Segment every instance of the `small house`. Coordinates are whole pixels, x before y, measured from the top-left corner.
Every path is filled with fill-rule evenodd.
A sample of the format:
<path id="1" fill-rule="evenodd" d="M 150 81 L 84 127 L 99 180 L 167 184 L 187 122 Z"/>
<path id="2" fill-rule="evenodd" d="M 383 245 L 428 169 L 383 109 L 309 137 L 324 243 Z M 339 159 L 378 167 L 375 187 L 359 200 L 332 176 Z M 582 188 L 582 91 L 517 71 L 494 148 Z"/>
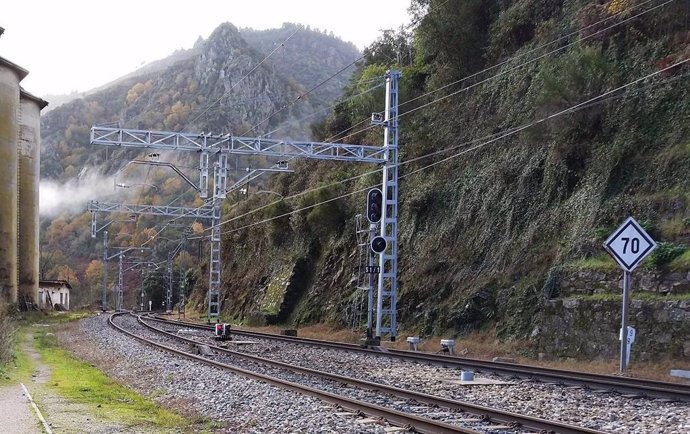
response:
<path id="1" fill-rule="evenodd" d="M 38 305 L 39 309 L 58 310 L 69 310 L 69 302 L 71 286 L 66 280 L 40 280 L 38 294 Z"/>

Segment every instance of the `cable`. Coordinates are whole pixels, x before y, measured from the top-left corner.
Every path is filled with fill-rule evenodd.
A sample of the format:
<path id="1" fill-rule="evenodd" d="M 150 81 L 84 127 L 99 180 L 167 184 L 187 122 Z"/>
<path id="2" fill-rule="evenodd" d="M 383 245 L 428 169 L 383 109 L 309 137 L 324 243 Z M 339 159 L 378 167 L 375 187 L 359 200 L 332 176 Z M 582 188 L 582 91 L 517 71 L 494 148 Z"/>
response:
<path id="1" fill-rule="evenodd" d="M 488 81 L 501 76 L 537 61 L 562 50 L 575 44 L 591 38 L 620 25 L 670 3 L 676 0 L 668 0 L 662 3 L 603 29 L 597 31 L 553 50 L 482 80 L 459 90 L 438 98 L 408 111 L 398 114 L 399 118 L 473 88 Z M 503 65 L 541 48 L 551 45 L 563 39 L 604 22 L 609 19 L 608 18 L 580 29 L 565 36 L 535 48 L 524 53 L 470 75 L 464 78 L 431 91 L 409 100 L 400 104 L 399 108 L 410 102 L 435 93 L 443 89 L 462 82 Z M 375 127 L 375 124 L 336 139 L 342 140 L 366 131 Z M 342 131 L 331 137 L 336 137 L 369 120 L 367 118 L 347 129 Z M 649 0 L 641 5 L 645 5 L 653 0 Z M 625 10 L 618 13 L 620 14 L 629 10 Z M 638 7 L 634 6 L 630 10 Z"/>
<path id="2" fill-rule="evenodd" d="M 266 122 L 276 115 L 295 104 L 303 98 L 307 96 L 314 91 L 359 61 L 365 57 L 361 56 L 342 68 L 338 71 L 322 81 L 310 89 L 306 92 L 300 95 L 294 100 L 276 111 L 272 113 L 267 117 L 258 123 L 254 125 L 240 135 L 244 136 L 253 131 L 259 126 Z"/>
<path id="3" fill-rule="evenodd" d="M 332 109 L 341 104 L 349 101 L 355 98 L 362 96 L 371 92 L 379 88 L 384 86 L 384 83 L 381 83 L 355 95 L 349 97 L 336 103 L 318 110 L 300 119 L 294 120 L 288 122 L 284 125 L 273 130 L 263 135 L 268 136 L 274 133 L 283 129 L 288 125 L 301 122 L 314 116 L 327 110 Z M 381 80 L 380 77 L 375 80 Z"/>
<path id="4" fill-rule="evenodd" d="M 677 67 L 690 61 L 690 59 L 685 59 L 618 87 L 582 102 L 537 120 L 512 129 L 506 132 L 494 134 L 488 138 L 476 139 L 422 156 L 399 163 L 398 167 L 426 158 L 463 147 L 480 141 L 482 142 L 443 159 L 413 171 L 400 177 L 402 179 L 450 160 L 493 143 L 497 141 L 569 113 L 575 112 L 638 83 Z M 284 217 L 327 203 L 359 193 L 366 191 L 373 186 L 346 193 L 336 197 L 273 217 L 223 232 L 224 235 L 232 233 L 276 219 Z M 239 216 L 223 221 L 218 225 L 221 226 L 254 213 L 281 201 L 279 200 Z M 336 185 L 380 171 L 380 169 L 338 182 Z M 288 199 L 320 189 L 324 188 L 312 189 L 290 197 Z M 212 229 L 208 227 L 205 231 Z"/>
<path id="5" fill-rule="evenodd" d="M 553 53 L 561 50 L 577 42 L 590 38 L 594 36 L 633 19 L 643 15 L 653 10 L 666 5 L 670 3 L 675 0 L 669 0 L 659 5 L 655 6 L 636 15 L 628 18 L 622 21 L 584 37 L 557 49 L 551 51 L 536 58 L 508 70 L 495 75 L 472 85 L 472 86 L 464 88 L 460 90 L 436 99 L 419 107 L 413 109 L 398 115 L 398 118 L 418 110 L 445 99 L 476 86 L 489 80 L 504 74 L 512 71 L 520 67 L 533 62 Z M 569 37 L 577 32 L 572 32 L 572 33 L 542 46 L 536 48 L 520 55 L 510 59 L 505 62 L 500 63 L 463 79 L 462 81 L 477 75 L 482 72 L 490 70 L 500 66 L 510 61 L 521 57 L 539 48 L 550 45 L 566 37 Z M 491 139 L 487 144 L 516 133 L 521 131 L 526 128 L 533 126 L 534 125 L 529 125 L 511 131 L 497 137 Z M 229 220 L 220 223 L 220 227 L 221 226 L 239 218 L 249 215 L 280 201 L 276 201 L 265 206 L 252 211 L 242 216 L 239 216 Z M 435 155 L 441 152 L 448 152 L 448 150 L 442 150 L 434 153 L 401 163 L 400 165 L 407 164 L 422 158 L 427 158 L 430 156 Z M 299 194 L 291 196 L 285 199 L 291 199 L 315 190 L 316 189 L 311 189 L 313 190 L 308 190 Z M 579 30 L 580 31 L 601 23 L 613 17 L 612 16 Z M 460 81 L 452 83 L 443 87 L 427 93 L 427 95 L 437 92 L 437 91 L 454 84 L 456 84 Z M 368 173 L 358 176 L 351 178 L 356 179 L 377 172 L 373 171 Z M 348 137 L 371 128 L 370 127 L 344 137 L 342 138 Z M 552 118 L 551 117 L 538 121 L 538 124 Z M 337 183 L 330 185 L 335 185 L 346 182 L 349 180 L 344 180 Z M 652 0 L 650 0 L 637 6 L 640 6 L 648 3 Z M 668 68 L 674 67 L 679 65 L 679 64 L 672 65 Z M 414 99 L 418 99 L 425 95 L 422 95 Z M 626 11 L 622 11 L 618 13 L 620 14 Z M 347 66 L 350 66 L 356 62 L 355 62 Z M 570 109 L 572 110 L 578 106 Z M 556 116 L 561 114 L 559 112 Z M 310 92 L 315 89 L 314 87 Z M 342 72 L 343 68 L 342 70 L 337 73 Z M 325 186 L 319 188 L 325 188 Z M 204 230 L 206 231 L 211 228 Z M 298 98 L 296 101 L 300 99 Z M 407 101 L 409 102 L 413 100 Z M 340 133 L 336 134 L 339 135 Z"/>

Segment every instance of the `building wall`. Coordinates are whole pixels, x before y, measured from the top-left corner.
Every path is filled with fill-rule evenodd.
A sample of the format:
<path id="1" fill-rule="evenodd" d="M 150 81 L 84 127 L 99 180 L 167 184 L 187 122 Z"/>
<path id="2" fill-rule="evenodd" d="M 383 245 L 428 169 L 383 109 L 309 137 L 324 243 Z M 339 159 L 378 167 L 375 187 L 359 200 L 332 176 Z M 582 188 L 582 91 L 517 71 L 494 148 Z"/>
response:
<path id="1" fill-rule="evenodd" d="M 19 297 L 26 297 L 35 302 L 38 296 L 39 274 L 39 206 L 40 156 L 40 111 L 46 104 L 23 91 L 20 96 L 20 134 L 18 150 L 18 243 L 17 247 L 18 263 L 18 289 Z"/>
<path id="2" fill-rule="evenodd" d="M 18 301 L 17 278 L 18 265 L 17 260 L 17 170 L 18 166 L 17 153 L 17 145 L 19 134 L 19 128 L 20 92 L 19 81 L 23 78 L 17 70 L 5 62 L 0 62 L 0 162 L 2 166 L 0 173 L 0 297 L 13 304 Z"/>
<path id="3" fill-rule="evenodd" d="M 69 310 L 70 300 L 70 293 L 69 288 L 63 287 L 58 288 L 56 287 L 52 287 L 48 288 L 39 288 L 37 295 L 38 305 L 39 309 L 52 309 L 57 304 L 61 304 L 65 310 Z M 50 299 L 52 302 L 52 306 L 48 301 L 48 293 L 50 295 Z"/>

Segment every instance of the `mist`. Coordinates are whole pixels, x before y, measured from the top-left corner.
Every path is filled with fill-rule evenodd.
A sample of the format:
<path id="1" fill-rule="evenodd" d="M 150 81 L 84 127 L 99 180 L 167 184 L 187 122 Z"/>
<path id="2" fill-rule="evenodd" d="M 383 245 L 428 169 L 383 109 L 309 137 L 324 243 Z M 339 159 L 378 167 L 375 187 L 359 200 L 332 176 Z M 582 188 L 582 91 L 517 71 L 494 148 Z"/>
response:
<path id="1" fill-rule="evenodd" d="M 60 183 L 52 181 L 41 181 L 39 189 L 39 212 L 40 216 L 50 217 L 65 213 L 74 215 L 86 212 L 88 200 L 101 200 L 105 199 L 109 196 L 122 195 L 121 191 L 114 191 L 114 182 L 112 178 L 108 177 L 104 177 L 96 174 L 91 175 L 87 175 L 77 179 L 71 180 L 66 183 Z"/>

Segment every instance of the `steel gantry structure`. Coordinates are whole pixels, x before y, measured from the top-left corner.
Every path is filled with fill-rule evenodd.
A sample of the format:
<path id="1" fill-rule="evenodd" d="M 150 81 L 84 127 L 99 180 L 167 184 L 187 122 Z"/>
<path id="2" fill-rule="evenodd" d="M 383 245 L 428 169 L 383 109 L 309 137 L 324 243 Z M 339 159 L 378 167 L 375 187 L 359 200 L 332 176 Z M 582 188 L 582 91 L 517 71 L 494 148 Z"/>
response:
<path id="1" fill-rule="evenodd" d="M 386 103 L 384 113 L 372 116 L 372 123 L 384 127 L 384 146 L 377 146 L 269 139 L 260 137 L 239 137 L 228 134 L 164 132 L 94 125 L 91 130 L 90 144 L 97 145 L 199 153 L 199 191 L 202 198 L 208 198 L 209 159 L 212 154 L 216 156 L 214 167 L 214 188 L 212 204 L 211 256 L 208 298 L 210 319 L 219 315 L 220 277 L 220 201 L 225 198 L 229 155 L 251 155 L 284 159 L 300 158 L 377 164 L 383 166 L 383 186 L 385 207 L 381 225 L 381 236 L 387 240 L 387 248 L 379 257 L 380 271 L 378 285 L 377 320 L 377 337 L 388 331 L 394 341 L 396 334 L 397 270 L 398 241 L 397 237 L 398 221 L 398 88 L 400 71 L 387 71 L 386 76 Z"/>
<path id="2" fill-rule="evenodd" d="M 130 204 L 90 200 L 86 209 L 92 213 L 91 229 L 93 238 L 97 232 L 104 228 L 112 221 L 97 230 L 97 212 L 112 212 L 127 213 L 131 215 L 150 215 L 172 217 L 176 219 L 183 218 L 206 219 L 211 221 L 212 230 L 211 239 L 210 270 L 210 285 L 218 290 L 209 291 L 209 319 L 218 316 L 220 303 L 219 298 L 221 259 L 220 255 L 221 249 L 220 227 L 221 211 L 219 198 L 224 198 L 230 192 L 236 190 L 267 172 L 290 172 L 287 162 L 281 161 L 268 168 L 250 169 L 247 174 L 227 189 L 227 177 L 224 178 L 216 172 L 214 187 L 214 197 L 211 203 L 206 203 L 199 207 L 186 207 Z M 169 284 L 166 296 L 166 307 L 167 311 L 172 311 L 172 284 Z M 185 176 L 185 180 L 206 199 L 207 186 L 197 187 Z M 106 311 L 106 290 L 107 278 L 104 271 L 103 286 L 103 310 Z M 107 231 L 104 231 L 104 266 L 107 270 Z M 171 167 L 179 174 L 179 170 L 169 163 L 154 162 L 154 165 L 165 165 Z M 227 167 L 227 156 L 220 161 Z M 147 164 L 148 162 L 134 160 L 136 164 Z"/>

